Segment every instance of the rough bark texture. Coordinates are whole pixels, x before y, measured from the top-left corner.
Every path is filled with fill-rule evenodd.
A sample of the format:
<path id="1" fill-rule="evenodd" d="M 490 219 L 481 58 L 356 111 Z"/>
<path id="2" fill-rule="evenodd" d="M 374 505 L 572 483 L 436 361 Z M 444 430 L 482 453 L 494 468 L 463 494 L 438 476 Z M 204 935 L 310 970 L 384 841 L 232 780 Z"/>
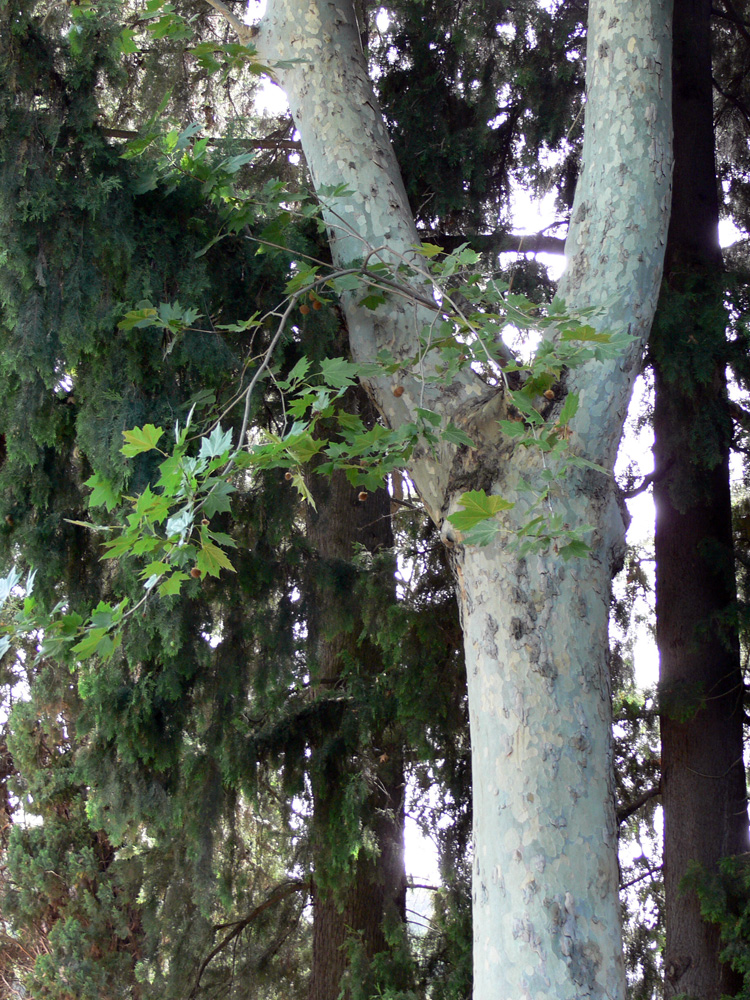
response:
<path id="1" fill-rule="evenodd" d="M 502 391 L 490 390 L 468 371 L 448 387 L 402 379 L 403 394 L 394 395 L 388 378 L 373 379 L 368 387 L 390 426 L 412 419 L 416 406 L 426 406 L 468 428 L 477 448 L 415 452 L 408 470 L 453 554 L 465 637 L 472 731 L 475 849 L 475 1000 L 570 1000 L 581 997 L 620 1000 L 625 994 L 618 901 L 614 808 L 610 770 L 610 724 L 606 627 L 611 576 L 622 548 L 623 526 L 611 479 L 593 471 L 565 477 L 552 502 L 571 526 L 593 524 L 591 557 L 563 566 L 554 552 L 521 560 L 512 544 L 519 525 L 529 514 L 519 479 L 537 485 L 543 466 L 534 452 L 515 453 L 496 422 L 508 409 Z M 600 306 L 599 327 L 632 333 L 632 347 L 614 362 L 588 364 L 568 374 L 567 386 L 580 394 L 580 409 L 572 425 L 571 447 L 578 455 L 612 468 L 633 378 L 656 305 L 669 213 L 670 155 L 668 5 L 657 0 L 634 3 L 603 0 L 590 3 L 584 164 L 566 248 L 571 262 L 561 288 L 569 307 Z M 350 191 L 326 210 L 334 262 L 343 266 L 370 253 L 392 264 L 409 255 L 417 237 L 382 118 L 370 86 L 350 0 L 271 0 L 257 40 L 262 58 L 301 60 L 279 70 L 316 186 L 345 184 Z M 396 296 L 372 314 L 351 297 L 343 302 L 354 356 L 370 360 L 384 347 L 403 357 L 412 356 L 430 311 Z M 445 519 L 465 490 L 482 487 L 516 502 L 497 541 L 485 549 L 467 548 Z"/>
<path id="2" fill-rule="evenodd" d="M 377 849 L 373 857 L 362 851 L 348 873 L 348 882 L 331 887 L 330 857 L 336 826 L 342 823 L 339 785 L 356 764 L 346 751 L 332 755 L 328 747 L 322 751 L 329 756 L 322 766 L 313 748 L 313 848 L 315 872 L 313 890 L 313 957 L 309 993 L 310 1000 L 337 1000 L 350 962 L 347 946 L 356 942 L 367 961 L 389 948 L 384 926 L 388 921 L 392 929 L 405 922 L 406 877 L 404 863 L 404 783 L 401 748 L 390 741 L 387 733 L 372 733 L 372 746 L 358 748 L 359 767 L 369 758 L 369 794 L 363 810 Z M 360 673 L 375 676 L 380 666 L 378 651 L 370 643 L 358 641 L 362 628 L 350 589 L 354 581 L 352 562 L 358 544 L 374 555 L 393 546 L 389 495 L 384 488 L 369 494 L 364 502 L 341 470 L 326 478 L 312 473 L 307 480 L 318 509 L 307 506 L 307 537 L 312 548 L 309 579 L 311 678 L 323 698 L 346 690 L 345 661 L 356 662 Z M 373 407 L 361 389 L 351 393 L 351 403 L 366 421 L 374 419 Z"/>
<path id="3" fill-rule="evenodd" d="M 674 14 L 673 112 L 675 153 L 673 205 L 668 240 L 665 285 L 653 348 L 656 395 L 655 407 L 656 601 L 660 675 L 664 828 L 664 866 L 666 917 L 665 996 L 686 995 L 714 1000 L 741 985 L 719 962 L 718 929 L 701 920 L 697 895 L 679 888 L 689 863 L 696 860 L 711 872 L 721 857 L 747 850 L 747 817 L 743 755 L 742 675 L 733 611 L 736 598 L 733 560 L 728 458 L 731 427 L 727 409 L 723 353 L 725 334 L 720 276 L 721 260 L 718 238 L 719 209 L 715 168 L 710 39 L 711 0 L 676 0 Z M 681 306 L 683 296 L 691 296 L 690 324 L 670 322 L 669 310 Z"/>
<path id="4" fill-rule="evenodd" d="M 616 838 L 611 780 L 610 697 L 607 655 L 607 612 L 611 573 L 610 561 L 598 552 L 581 572 L 550 556 L 519 560 L 506 551 L 507 566 L 492 549 L 456 559 L 465 632 L 473 752 L 475 983 L 476 997 L 624 997 L 624 973 L 620 954 Z"/>

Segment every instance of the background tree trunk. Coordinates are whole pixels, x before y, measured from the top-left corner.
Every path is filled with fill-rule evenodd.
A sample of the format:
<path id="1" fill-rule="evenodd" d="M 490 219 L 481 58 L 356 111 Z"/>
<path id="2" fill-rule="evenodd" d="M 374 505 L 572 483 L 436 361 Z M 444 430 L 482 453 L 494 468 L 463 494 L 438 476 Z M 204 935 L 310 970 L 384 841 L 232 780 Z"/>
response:
<path id="1" fill-rule="evenodd" d="M 313 955 L 309 1000 L 336 1000 L 350 964 L 350 946 L 356 945 L 365 963 L 356 970 L 360 975 L 374 956 L 390 948 L 386 928 L 404 930 L 406 883 L 404 860 L 404 780 L 401 747 L 390 732 L 370 732 L 371 745 L 352 747 L 335 732 L 311 753 L 314 812 L 312 828 L 314 871 L 313 898 Z M 371 642 L 361 639 L 362 626 L 353 592 L 357 574 L 352 564 L 358 544 L 374 555 L 393 547 L 389 494 L 383 487 L 360 500 L 360 490 L 350 484 L 341 469 L 328 476 L 310 474 L 307 481 L 317 508 L 306 505 L 307 535 L 313 553 L 308 572 L 310 669 L 312 682 L 321 697 L 329 697 L 337 690 L 346 693 L 346 667 L 357 663 L 357 673 L 374 679 L 380 668 L 380 652 Z M 361 821 L 374 840 L 374 850 L 361 848 L 352 865 L 335 858 L 337 834 L 348 818 L 342 816 L 344 787 L 355 767 L 367 768 L 368 795 L 361 807 Z M 362 388 L 350 392 L 353 409 L 368 423 L 377 417 Z M 393 576 L 388 583 L 396 600 Z"/>
<path id="2" fill-rule="evenodd" d="M 728 462 L 732 426 L 726 406 L 726 320 L 723 303 L 722 260 L 718 239 L 719 210 L 714 148 L 710 0 L 676 0 L 674 11 L 673 116 L 675 155 L 674 187 L 663 290 L 652 341 L 655 381 L 656 611 L 660 677 L 666 926 L 665 997 L 685 994 L 711 1000 L 735 991 L 741 982 L 719 962 L 718 928 L 703 921 L 695 892 L 683 892 L 679 886 L 691 861 L 714 872 L 719 858 L 747 850 L 747 818 L 743 746 L 743 685 L 735 618 L 736 601 Z"/>

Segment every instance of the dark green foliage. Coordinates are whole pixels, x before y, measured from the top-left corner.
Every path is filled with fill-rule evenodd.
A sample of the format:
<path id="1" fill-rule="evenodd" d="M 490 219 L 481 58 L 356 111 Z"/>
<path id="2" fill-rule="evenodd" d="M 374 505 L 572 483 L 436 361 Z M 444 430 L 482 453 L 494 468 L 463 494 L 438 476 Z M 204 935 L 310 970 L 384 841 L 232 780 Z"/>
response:
<path id="1" fill-rule="evenodd" d="M 426 229 L 467 234 L 494 231 L 507 220 L 511 180 L 530 179 L 544 189 L 551 179 L 540 162 L 539 149 L 562 150 L 568 157 L 559 177 L 562 200 L 569 209 L 576 170 L 575 144 L 580 140 L 580 127 L 572 128 L 582 93 L 583 37 L 583 10 L 565 3 L 553 13 L 525 4 L 510 7 L 500 2 L 469 8 L 452 0 L 430 5 L 430 17 L 426 17 L 424 3 L 407 0 L 384 6 L 393 20 L 385 33 L 372 32 L 369 47 L 378 67 L 378 89 L 416 219 Z"/>
<path id="2" fill-rule="evenodd" d="M 678 441 L 669 443 L 669 451 L 675 450 L 687 459 L 690 467 L 706 470 L 714 469 L 725 454 L 732 431 L 724 392 L 719 383 L 717 373 L 724 371 L 729 355 L 726 338 L 727 314 L 724 298 L 725 279 L 724 275 L 705 273 L 686 274 L 682 277 L 677 273 L 671 287 L 663 286 L 650 343 L 650 354 L 658 365 L 661 377 L 679 394 L 679 420 L 674 421 L 673 433 L 679 435 Z M 689 473 L 684 477 L 670 467 L 670 497 L 678 509 L 685 509 L 704 498 L 695 494 L 700 478 Z M 696 330 L 696 336 L 684 335 L 691 329 Z"/>
<path id="3" fill-rule="evenodd" d="M 684 891 L 694 891 L 698 894 L 704 919 L 719 926 L 722 946 L 721 959 L 742 977 L 742 989 L 735 995 L 740 1000 L 747 1000 L 750 996 L 750 869 L 747 855 L 722 859 L 717 873 L 708 873 L 700 865 L 692 864 L 684 880 Z"/>
<path id="4" fill-rule="evenodd" d="M 78 706 L 75 692 L 60 674 L 47 667 L 36 676 L 32 700 L 17 704 L 11 715 L 8 745 L 16 777 L 9 786 L 33 821 L 12 825 L 6 858 L 10 878 L 2 890 L 2 913 L 31 950 L 41 936 L 45 945 L 27 981 L 35 996 L 70 1000 L 74 998 L 129 997 L 133 965 L 140 953 L 143 941 L 140 914 L 129 888 L 129 861 L 116 859 L 112 845 L 103 831 L 92 828 L 87 813 L 88 792 L 75 762 L 78 743 L 74 735 L 74 714 Z"/>
<path id="5" fill-rule="evenodd" d="M 263 816 L 276 828 L 276 857 L 292 859 L 286 818 L 265 791 L 245 735 L 247 710 L 280 701 L 294 665 L 294 615 L 289 595 L 294 573 L 296 503 L 281 482 L 268 476 L 265 490 L 245 491 L 227 528 L 242 541 L 235 588 L 228 595 L 194 582 L 183 599 L 149 605 L 127 633 L 122 656 L 71 676 L 65 663 L 31 667 L 35 650 L 27 650 L 25 675 L 32 692 L 8 720 L 11 791 L 31 797 L 32 825 L 15 824 L 8 846 L 3 913 L 39 958 L 26 976 L 39 996 L 184 996 L 219 933 L 213 926 L 250 914 L 287 875 L 284 864 L 260 855 L 247 864 L 253 831 Z M 37 566 L 37 598 L 85 609 L 99 595 L 142 591 L 128 570 L 102 572 L 96 536 L 65 519 L 87 519 L 87 492 L 82 484 L 93 470 L 140 490 L 152 471 L 146 460 L 129 470 L 120 453 L 123 429 L 148 421 L 171 425 L 186 414 L 197 391 L 222 398 L 237 377 L 249 345 L 216 332 L 215 323 L 234 321 L 279 298 L 288 265 L 282 256 L 255 256 L 255 247 L 238 237 L 223 240 L 218 251 L 196 258 L 220 224 L 197 184 L 189 180 L 139 195 L 137 170 L 98 131 L 97 83 L 117 75 L 108 33 L 84 21 L 85 46 L 67 45 L 25 12 L 3 5 L 0 44 L 1 179 L 0 232 L 7 251 L 0 273 L 0 321 L 5 343 L 0 374 L 5 403 L 0 421 L 4 444 L 0 488 L 4 556 Z M 246 986 L 271 976 L 296 928 L 306 893 L 298 887 L 258 917 L 206 971 L 201 989 L 243 973 Z M 198 327 L 168 346 L 151 330 L 119 330 L 118 320 L 141 300 L 179 300 L 203 314 Z M 301 988 L 287 964 L 287 996 Z M 20 665 L 3 676 L 4 683 L 18 684 Z M 242 789 L 256 802 L 252 820 Z"/>
<path id="6" fill-rule="evenodd" d="M 712 49 L 715 107 L 714 114 L 717 150 L 717 173 L 727 196 L 727 207 L 736 225 L 746 233 L 750 230 L 750 188 L 748 184 L 748 146 L 746 141 L 750 92 L 748 88 L 748 71 L 750 67 L 750 46 L 745 22 L 746 12 L 731 2 L 721 2 L 712 11 Z"/>

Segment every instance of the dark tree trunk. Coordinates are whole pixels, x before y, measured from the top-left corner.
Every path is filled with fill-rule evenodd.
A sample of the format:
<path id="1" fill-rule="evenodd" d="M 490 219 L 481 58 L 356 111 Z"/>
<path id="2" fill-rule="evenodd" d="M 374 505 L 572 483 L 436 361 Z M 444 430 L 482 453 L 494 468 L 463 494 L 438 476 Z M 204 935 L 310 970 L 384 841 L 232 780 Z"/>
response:
<path id="1" fill-rule="evenodd" d="M 313 748 L 312 762 L 314 813 L 313 957 L 309 1000 L 337 1000 L 349 965 L 349 946 L 355 943 L 367 965 L 374 955 L 389 950 L 385 927 L 404 925 L 406 884 L 403 841 L 404 809 L 404 780 L 401 748 L 393 734 L 383 729 L 370 733 L 371 745 L 353 748 L 342 739 L 336 752 L 330 746 Z M 352 591 L 356 576 L 352 563 L 358 544 L 374 555 L 393 546 L 389 494 L 384 488 L 368 494 L 351 486 L 341 470 L 328 477 L 312 474 L 308 482 L 318 509 L 307 508 L 307 536 L 312 550 L 308 588 L 310 599 L 309 647 L 311 655 L 311 679 L 321 698 L 338 691 L 346 695 L 345 662 L 356 662 L 359 676 L 375 678 L 381 667 L 379 652 L 371 642 L 361 639 L 362 623 Z M 342 824 L 340 792 L 353 768 L 366 766 L 368 790 L 361 819 L 374 841 L 375 851 L 361 850 L 342 880 L 339 861 L 332 860 L 338 827 Z M 352 405 L 367 422 L 375 419 L 374 411 L 363 390 L 352 391 Z M 389 586 L 395 598 L 393 575 L 384 585 Z"/>
<path id="2" fill-rule="evenodd" d="M 673 119 L 675 139 L 674 187 L 664 284 L 652 340 L 656 393 L 655 411 L 656 603 L 660 674 L 665 901 L 666 905 L 665 997 L 683 994 L 709 1000 L 734 992 L 738 984 L 729 970 L 720 964 L 718 930 L 701 919 L 697 896 L 680 888 L 691 861 L 713 871 L 721 857 L 747 850 L 747 818 L 742 736 L 742 679 L 734 612 L 736 597 L 734 570 L 728 461 L 731 426 L 726 404 L 725 333 L 718 226 L 718 200 L 714 153 L 710 37 L 710 0 L 676 0 L 674 11 Z"/>

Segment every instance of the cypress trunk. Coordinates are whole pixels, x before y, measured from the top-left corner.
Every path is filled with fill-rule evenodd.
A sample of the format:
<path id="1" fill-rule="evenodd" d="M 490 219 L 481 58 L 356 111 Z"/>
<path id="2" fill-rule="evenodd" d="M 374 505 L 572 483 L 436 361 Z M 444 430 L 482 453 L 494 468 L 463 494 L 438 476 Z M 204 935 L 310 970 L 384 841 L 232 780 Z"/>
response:
<path id="1" fill-rule="evenodd" d="M 727 407 L 725 325 L 718 230 L 719 212 L 714 146 L 710 35 L 711 0 L 676 0 L 674 9 L 673 110 L 675 170 L 664 284 L 652 341 L 656 392 L 655 402 L 656 604 L 660 674 L 665 903 L 666 907 L 665 997 L 687 994 L 709 1000 L 734 992 L 739 983 L 719 961 L 718 929 L 702 921 L 697 896 L 680 888 L 689 863 L 695 862 L 714 872 L 719 858 L 747 850 L 747 818 L 743 746 L 743 684 L 734 611 L 736 601 L 728 462 L 731 428 Z"/>
<path id="2" fill-rule="evenodd" d="M 322 748 L 313 748 L 313 957 L 309 994 L 310 1000 L 335 1000 L 343 990 L 349 995 L 345 977 L 350 965 L 351 947 L 357 948 L 364 964 L 357 967 L 365 970 L 374 956 L 390 949 L 385 927 L 397 928 L 405 924 L 404 811 L 404 782 L 401 749 L 388 732 L 372 732 L 372 745 L 353 748 L 333 734 Z M 313 551 L 308 581 L 310 613 L 308 640 L 311 653 L 311 677 L 320 697 L 329 697 L 336 691 L 346 694 L 346 666 L 356 662 L 358 675 L 375 678 L 381 666 L 379 650 L 368 640 L 361 640 L 362 622 L 353 603 L 354 570 L 352 564 L 358 544 L 374 555 L 393 547 L 389 494 L 384 488 L 365 495 L 350 484 L 342 470 L 327 477 L 313 474 L 307 478 L 317 509 L 307 505 L 307 537 Z M 342 825 L 342 790 L 357 762 L 367 762 L 367 792 L 360 819 L 374 841 L 374 850 L 362 849 L 341 878 L 341 860 L 331 862 L 338 830 Z M 351 394 L 363 419 L 372 421 L 375 415 L 362 388 Z"/>

